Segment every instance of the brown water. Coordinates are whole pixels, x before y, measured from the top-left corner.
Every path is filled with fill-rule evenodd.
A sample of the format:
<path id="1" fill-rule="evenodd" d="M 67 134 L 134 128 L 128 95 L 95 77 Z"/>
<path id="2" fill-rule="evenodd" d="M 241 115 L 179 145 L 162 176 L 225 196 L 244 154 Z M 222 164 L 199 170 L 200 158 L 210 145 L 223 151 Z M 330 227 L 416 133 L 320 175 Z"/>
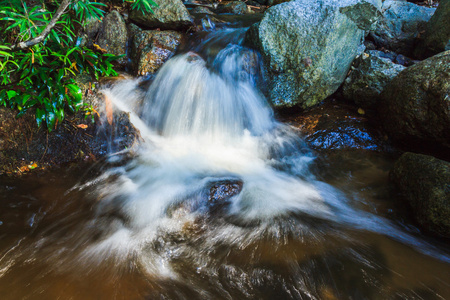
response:
<path id="1" fill-rule="evenodd" d="M 275 220 L 269 229 L 256 239 L 248 243 L 226 244 L 222 241 L 212 245 L 204 240 L 224 220 L 205 220 L 186 225 L 183 232 L 164 233 L 151 244 L 149 259 L 163 258 L 177 274 L 176 278 L 150 274 L 132 254 L 124 261 L 119 261 L 108 255 L 90 258 L 81 253 L 97 241 L 102 228 L 90 226 L 99 199 L 88 191 L 66 192 L 81 179 L 85 181 L 99 172 L 99 166 L 94 166 L 86 175 L 79 169 L 60 170 L 41 176 L 31 176 L 18 180 L 1 178 L 0 195 L 0 293 L 4 299 L 252 299 L 448 299 L 450 295 L 450 265 L 384 235 L 363 230 L 357 230 L 312 219 L 307 221 L 313 233 L 303 232 L 298 220 L 306 216 L 292 214 Z M 388 184 L 388 171 L 392 165 L 392 159 L 381 154 L 361 152 L 339 152 L 332 156 L 321 159 L 318 165 L 327 166 L 326 172 L 320 172 L 324 179 L 344 191 L 354 206 L 395 221 L 399 228 L 433 244 L 443 251 L 447 251 L 445 241 L 433 240 L 420 233 L 404 208 L 397 204 Z M 118 217 L 108 211 L 103 218 L 111 220 Z M 250 226 L 242 230 L 253 230 Z"/>

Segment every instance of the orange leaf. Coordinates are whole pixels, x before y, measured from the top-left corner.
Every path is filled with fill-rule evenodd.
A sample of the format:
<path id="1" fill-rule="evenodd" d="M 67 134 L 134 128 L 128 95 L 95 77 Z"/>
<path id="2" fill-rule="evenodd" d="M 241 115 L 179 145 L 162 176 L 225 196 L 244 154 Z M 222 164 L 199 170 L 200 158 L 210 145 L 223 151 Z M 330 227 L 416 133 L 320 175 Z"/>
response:
<path id="1" fill-rule="evenodd" d="M 82 129 L 86 129 L 89 127 L 85 124 L 79 124 L 75 126 Z"/>
<path id="2" fill-rule="evenodd" d="M 101 52 L 106 53 L 108 52 L 106 51 L 108 50 L 104 49 L 97 44 L 94 43 L 93 45 L 95 49 Z"/>
<path id="3" fill-rule="evenodd" d="M 111 102 L 109 98 L 105 95 L 105 106 L 107 118 L 109 125 L 112 125 L 113 121 L 113 107 Z"/>

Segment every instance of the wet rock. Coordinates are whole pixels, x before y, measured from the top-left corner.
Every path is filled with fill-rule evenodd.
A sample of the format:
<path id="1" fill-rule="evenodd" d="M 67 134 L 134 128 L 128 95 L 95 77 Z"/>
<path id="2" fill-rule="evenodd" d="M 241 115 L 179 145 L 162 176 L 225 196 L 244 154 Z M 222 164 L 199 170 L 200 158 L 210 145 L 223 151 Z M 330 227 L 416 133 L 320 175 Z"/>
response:
<path id="1" fill-rule="evenodd" d="M 434 153 L 449 150 L 450 148 L 450 50 L 420 62 L 404 70 L 388 84 L 382 93 L 379 110 L 380 116 L 385 129 L 391 138 L 409 149 L 417 149 L 421 147 L 426 147 Z"/>
<path id="2" fill-rule="evenodd" d="M 132 10 L 130 14 L 130 19 L 136 23 L 149 28 L 159 28 L 163 30 L 171 29 L 172 30 L 187 30 L 194 26 L 193 21 L 188 11 L 181 0 L 154 0 L 154 2 L 158 4 L 158 7 L 152 7 L 154 13 L 143 13 L 137 10 Z"/>
<path id="3" fill-rule="evenodd" d="M 174 55 L 177 48 L 180 44 L 183 37 L 181 33 L 174 31 L 142 31 L 133 38 L 132 49 L 132 57 L 135 64 L 134 68 L 136 75 L 146 75 L 155 73 L 168 59 Z"/>
<path id="4" fill-rule="evenodd" d="M 412 208 L 415 216 L 419 224 L 429 231 L 445 237 L 450 237 L 450 163 L 425 155 L 411 153 L 407 152 L 401 156 L 394 166 L 391 177 Z"/>
<path id="5" fill-rule="evenodd" d="M 376 27 L 370 34 L 377 45 L 394 51 L 411 57 L 417 37 L 425 24 L 431 17 L 434 13 L 435 9 L 417 5 L 409 2 L 403 1 L 388 0 L 383 3 L 382 9 L 383 15 L 376 24 Z"/>
<path id="6" fill-rule="evenodd" d="M 354 61 L 349 75 L 346 79 L 343 85 L 343 94 L 346 99 L 365 109 L 376 110 L 381 93 L 387 84 L 400 72 L 406 68 L 401 65 L 395 64 L 390 60 L 386 58 L 382 58 L 365 53 L 363 53 L 359 58 Z"/>
<path id="7" fill-rule="evenodd" d="M 223 206 L 230 203 L 230 199 L 234 196 L 238 195 L 241 191 L 243 186 L 243 182 L 239 180 L 231 180 L 227 181 L 216 182 L 210 187 L 208 201 L 210 206 L 214 207 L 219 206 Z"/>
<path id="8" fill-rule="evenodd" d="M 248 9 L 246 4 L 244 2 L 238 1 L 231 1 L 219 5 L 217 9 L 218 13 L 227 13 L 234 14 L 238 15 L 248 13 Z"/>
<path id="9" fill-rule="evenodd" d="M 425 31 L 421 36 L 420 42 L 418 43 L 415 54 L 419 57 L 422 58 L 428 57 L 444 51 L 450 50 L 450 1 L 446 0 L 441 0 L 437 8 L 435 13 L 426 25 Z"/>
<path id="10" fill-rule="evenodd" d="M 204 214 L 218 213 L 231 204 L 231 198 L 238 195 L 242 191 L 243 185 L 243 180 L 231 178 L 229 179 L 219 180 L 215 180 L 207 184 L 204 189 L 179 202 L 172 205 L 167 209 L 166 214 L 172 218 L 182 218 L 194 212 L 198 211 Z"/>
<path id="11" fill-rule="evenodd" d="M 198 6 L 194 8 L 189 12 L 192 14 L 207 14 L 212 15 L 215 13 L 213 12 L 208 8 L 203 6 Z"/>
<path id="12" fill-rule="evenodd" d="M 126 25 L 120 13 L 116 11 L 111 11 L 113 12 L 107 14 L 104 19 L 99 34 L 98 45 L 109 53 L 116 55 L 126 55 L 127 40 L 128 38 Z M 126 57 L 124 57 L 119 60 L 119 63 L 126 63 Z"/>
<path id="13" fill-rule="evenodd" d="M 251 27 L 246 36 L 246 42 L 261 51 L 268 73 L 269 81 L 269 98 L 276 107 L 285 107 L 300 106 L 304 108 L 315 105 L 336 91 L 344 80 L 353 60 L 364 47 L 363 42 L 365 30 L 369 29 L 379 13 L 377 7 L 381 2 L 376 0 L 373 4 L 366 1 L 322 1 L 308 0 L 306 1 L 293 1 L 275 6 L 268 9 L 260 23 Z"/>
<path id="14" fill-rule="evenodd" d="M 361 149 L 379 151 L 385 151 L 390 149 L 385 142 L 380 133 L 372 127 L 367 118 L 362 115 L 357 113 L 354 108 L 342 104 L 338 104 L 331 102 L 327 102 L 317 107 L 311 108 L 303 112 L 301 116 L 288 117 L 284 120 L 300 130 L 308 146 L 316 150 L 331 150 L 354 149 Z"/>

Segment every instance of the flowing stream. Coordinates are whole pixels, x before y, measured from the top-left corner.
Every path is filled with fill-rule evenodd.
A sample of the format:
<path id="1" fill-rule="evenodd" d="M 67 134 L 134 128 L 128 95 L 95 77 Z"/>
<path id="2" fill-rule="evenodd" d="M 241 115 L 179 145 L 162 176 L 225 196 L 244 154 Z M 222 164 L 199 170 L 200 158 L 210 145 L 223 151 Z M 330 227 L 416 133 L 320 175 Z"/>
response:
<path id="1" fill-rule="evenodd" d="M 380 154 L 334 158 L 319 157 L 308 148 L 294 129 L 277 121 L 261 91 L 264 84 L 260 59 L 257 53 L 241 45 L 245 29 L 222 28 L 211 32 L 197 45 L 175 56 L 160 69 L 147 90 L 142 90 L 140 80 L 125 80 L 103 91 L 117 109 L 129 112 L 134 125 L 140 130 L 142 141 L 134 150 L 110 154 L 104 162 L 82 168 L 57 171 L 45 178 L 7 180 L 0 186 L 0 293 L 3 299 L 445 299 L 450 297 L 450 256 L 444 242 L 423 236 L 391 202 L 392 193 L 387 187 L 387 173 L 392 161 Z"/>

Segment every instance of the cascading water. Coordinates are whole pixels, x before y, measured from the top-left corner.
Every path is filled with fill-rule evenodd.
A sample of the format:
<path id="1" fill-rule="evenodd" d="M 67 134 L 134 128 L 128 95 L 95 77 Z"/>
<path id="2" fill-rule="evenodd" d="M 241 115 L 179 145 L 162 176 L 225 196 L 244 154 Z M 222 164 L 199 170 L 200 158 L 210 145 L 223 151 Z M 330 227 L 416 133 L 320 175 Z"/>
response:
<path id="1" fill-rule="evenodd" d="M 50 218 L 37 237 L 32 236 L 19 255 L 9 251 L 0 258 L 0 278 L 12 272 L 15 264 L 27 265 L 44 256 L 46 264 L 54 264 L 50 276 L 76 279 L 75 273 L 97 278 L 109 282 L 113 292 L 99 291 L 99 297 L 131 299 L 139 298 L 202 299 L 290 299 L 386 298 L 392 291 L 382 289 L 381 278 L 388 272 L 358 238 L 358 232 L 365 236 L 385 235 L 404 244 L 442 261 L 449 262 L 449 256 L 426 242 L 412 236 L 385 219 L 353 207 L 343 193 L 316 178 L 309 168 L 315 157 L 294 130 L 275 120 L 271 109 L 257 87 L 260 82 L 261 69 L 258 54 L 240 45 L 244 29 L 223 29 L 212 33 L 192 52 L 177 55 L 162 67 L 143 96 L 138 80 L 123 81 L 102 92 L 118 109 L 129 112 L 133 123 L 140 131 L 143 141 L 130 157 L 123 159 L 123 153 L 112 155 L 100 175 L 77 185 L 65 193 L 65 205 L 54 205 L 47 209 L 55 215 L 64 214 L 64 219 Z M 347 281 L 339 282 L 340 275 L 336 264 L 342 264 L 342 272 L 354 272 L 352 285 Z M 96 294 L 73 293 L 75 298 L 91 298 Z M 69 201 L 80 194 L 85 201 L 77 202 L 77 208 Z M 39 299 L 39 288 L 35 287 L 28 296 Z M 48 295 L 58 294 L 57 289 L 48 288 Z M 21 240 L 12 249 L 16 249 L 27 243 Z"/>

